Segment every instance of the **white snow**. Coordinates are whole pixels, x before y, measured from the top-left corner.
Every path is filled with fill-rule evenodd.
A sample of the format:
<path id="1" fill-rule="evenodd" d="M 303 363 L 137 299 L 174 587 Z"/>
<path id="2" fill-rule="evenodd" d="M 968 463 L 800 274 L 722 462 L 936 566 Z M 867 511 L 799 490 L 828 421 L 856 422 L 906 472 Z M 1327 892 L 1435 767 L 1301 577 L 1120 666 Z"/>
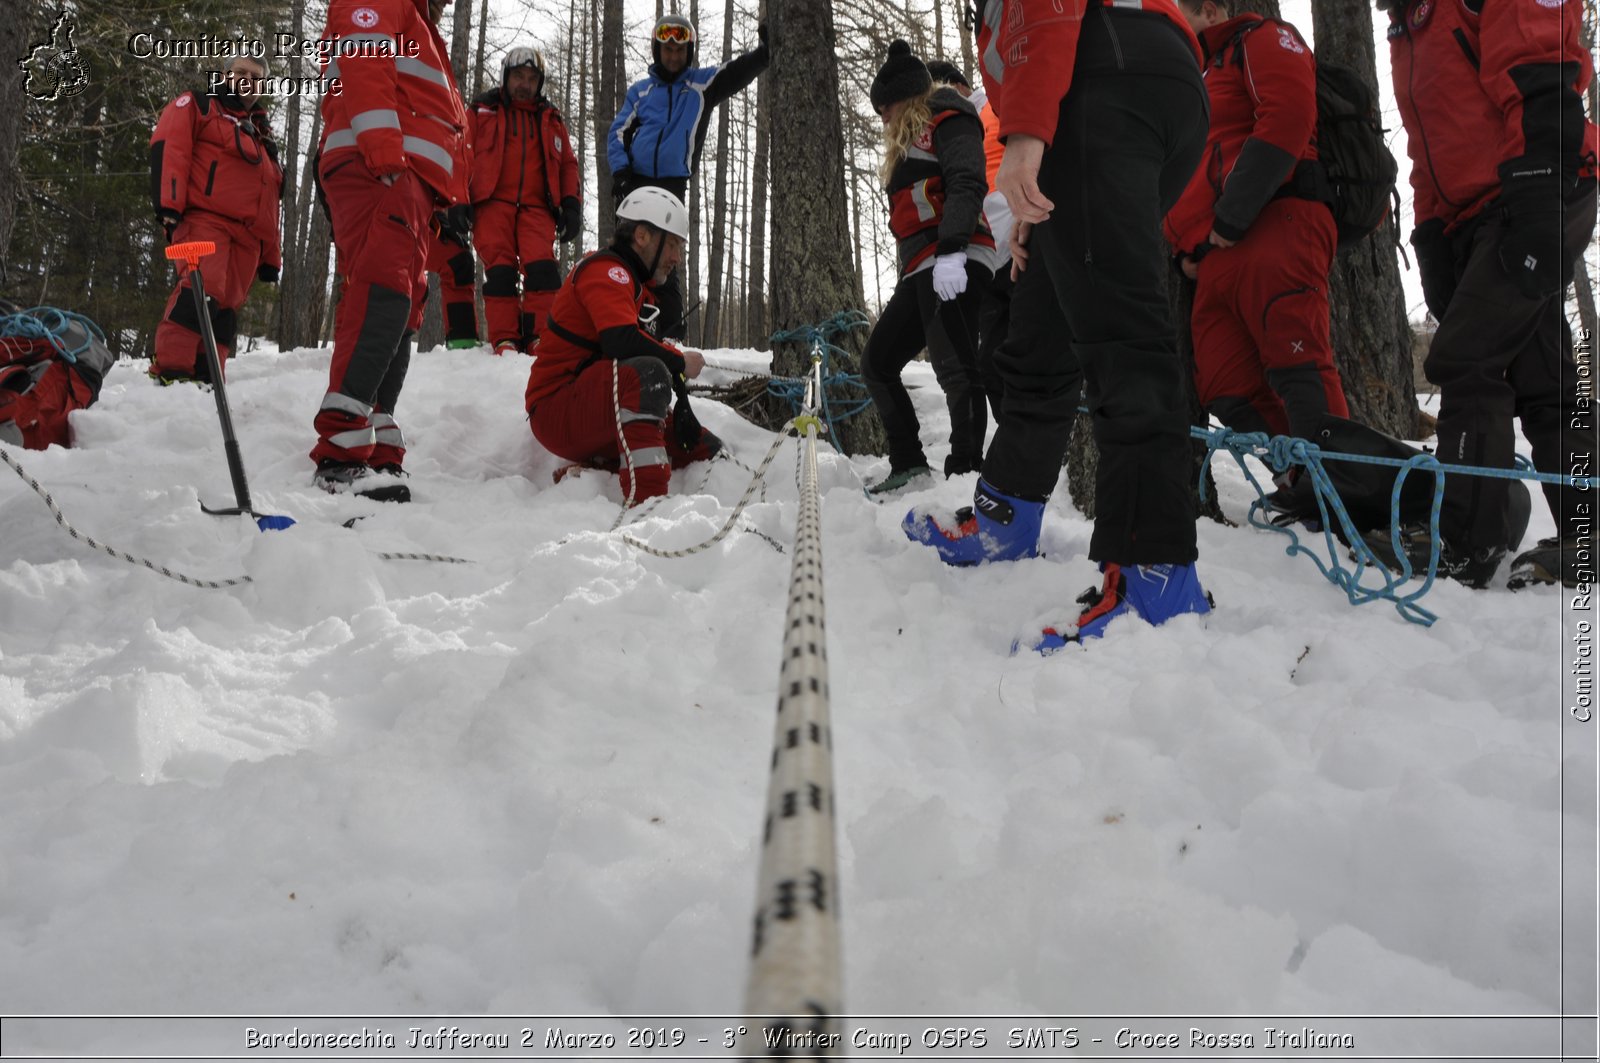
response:
<path id="1" fill-rule="evenodd" d="M 19 477 L 0 469 L 0 1011 L 15 1014 L 727 1015 L 742 1006 L 790 558 L 749 533 L 686 560 L 649 558 L 609 531 L 621 499 L 615 477 L 592 471 L 552 483 L 559 461 L 533 443 L 522 409 L 528 360 L 439 350 L 416 355 L 401 409 L 416 501 L 403 507 L 323 494 L 310 487 L 311 418 L 325 386 L 327 351 L 262 348 L 234 361 L 228 389 L 257 508 L 299 521 L 281 533 L 198 509 L 232 502 L 211 395 L 150 384 L 140 363 L 119 363 L 96 406 L 74 415 L 75 449 L 12 453 L 86 534 L 196 577 L 252 576 L 240 589 L 196 590 L 95 552 L 68 537 Z M 1098 579 L 1084 555 L 1091 529 L 1060 489 L 1049 506 L 1041 560 L 952 570 L 898 529 L 908 506 L 969 501 L 971 476 L 875 505 L 859 488 L 887 462 L 822 454 L 825 561 L 847 1009 L 857 1015 L 1552 1015 L 1594 1009 L 1595 725 L 1574 722 L 1562 694 L 1568 597 L 1553 589 L 1476 591 L 1442 583 L 1424 600 L 1442 619 L 1425 630 L 1383 604 L 1356 607 L 1268 533 L 1202 522 L 1200 572 L 1218 610 L 1154 629 L 1128 619 L 1087 650 L 1010 656 L 1012 640 L 1074 617 L 1073 597 Z M 720 527 L 749 474 L 722 461 L 675 474 L 672 496 L 629 530 L 668 549 L 696 544 Z M 743 521 L 787 544 L 797 511 L 792 442 Z M 718 404 L 700 400 L 701 419 L 752 467 L 774 438 Z M 935 468 L 948 424 L 930 369 L 908 370 Z M 1509 1019 L 1480 1031 L 1475 1050 L 1527 1051 L 1529 1029 Z M 1241 516 L 1250 491 L 1229 461 L 1216 462 L 1226 509 Z M 146 1047 L 184 1045 L 182 1025 L 140 1028 Z M 382 550 L 460 556 L 471 565 L 379 560 Z M 1391 1053 L 1428 1050 L 1432 1033 L 1402 1026 Z M 715 350 L 713 364 L 763 368 L 764 355 Z M 1553 529 L 1539 504 L 1528 541 Z"/>

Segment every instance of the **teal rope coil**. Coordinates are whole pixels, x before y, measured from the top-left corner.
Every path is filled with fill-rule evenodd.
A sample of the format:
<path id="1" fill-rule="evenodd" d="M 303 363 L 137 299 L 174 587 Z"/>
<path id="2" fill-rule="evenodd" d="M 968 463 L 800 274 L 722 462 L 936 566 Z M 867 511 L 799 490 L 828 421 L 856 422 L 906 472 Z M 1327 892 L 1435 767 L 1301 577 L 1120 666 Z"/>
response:
<path id="1" fill-rule="evenodd" d="M 820 352 L 822 364 L 822 389 L 818 411 L 828 426 L 830 441 L 838 440 L 838 423 L 860 413 L 873 403 L 859 374 L 831 371 L 830 364 L 832 354 L 847 356 L 847 352 L 829 341 L 859 328 L 870 327 L 870 320 L 863 311 L 846 309 L 815 325 L 805 325 L 789 330 L 776 332 L 770 338 L 772 343 L 799 343 L 808 345 L 813 352 Z M 804 410 L 806 388 L 810 377 L 774 377 L 768 381 L 768 393 L 787 403 L 797 416 Z M 839 398 L 838 391 L 842 388 L 853 388 L 862 393 L 861 397 Z"/>
<path id="2" fill-rule="evenodd" d="M 39 306 L 11 314 L 0 315 L 0 339 L 46 340 L 65 361 L 76 363 L 78 355 L 89 349 L 90 344 L 97 338 L 103 344 L 106 339 L 105 334 L 94 321 L 84 315 L 50 306 Z M 69 345 L 64 336 L 74 323 L 84 327 L 85 337 L 81 342 Z"/>
<path id="3" fill-rule="evenodd" d="M 1600 484 L 1600 478 L 1537 472 L 1520 454 L 1513 469 L 1444 464 L 1430 453 L 1402 459 L 1325 451 L 1304 439 L 1260 433 L 1238 433 L 1224 427 L 1215 429 L 1191 427 L 1191 436 L 1207 444 L 1207 460 L 1220 449 L 1229 452 L 1257 493 L 1246 518 L 1252 526 L 1288 536 L 1287 555 L 1308 555 L 1324 577 L 1344 591 L 1353 606 L 1380 600 L 1390 601 L 1407 621 L 1431 627 L 1437 616 L 1417 603 L 1435 583 L 1441 544 L 1439 524 L 1446 475 L 1469 475 L 1530 481 L 1587 490 Z M 1390 538 L 1401 571 L 1397 576 L 1375 556 L 1355 527 L 1323 464 L 1327 459 L 1393 467 L 1398 470 L 1390 496 Z M 1280 473 L 1295 464 L 1304 467 L 1311 479 L 1319 513 L 1328 562 L 1301 544 L 1294 530 L 1261 519 L 1267 508 L 1265 491 L 1243 459 L 1251 453 Z M 1416 575 L 1400 542 L 1400 501 L 1406 477 L 1416 470 L 1434 475 L 1434 486 L 1429 515 L 1430 553 L 1428 567 L 1416 589 L 1404 594 L 1400 589 Z M 1354 571 L 1344 569 L 1334 528 L 1342 530 L 1355 564 Z M 1369 568 L 1383 581 L 1381 587 L 1362 584 Z M 1198 488 L 1203 502 L 1207 495 L 1203 471 Z"/>

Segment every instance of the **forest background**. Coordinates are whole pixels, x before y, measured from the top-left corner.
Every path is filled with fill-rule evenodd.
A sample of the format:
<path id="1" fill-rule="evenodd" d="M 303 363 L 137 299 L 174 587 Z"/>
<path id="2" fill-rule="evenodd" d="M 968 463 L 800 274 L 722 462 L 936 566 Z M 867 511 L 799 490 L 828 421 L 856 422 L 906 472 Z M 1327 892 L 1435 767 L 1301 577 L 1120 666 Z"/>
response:
<path id="1" fill-rule="evenodd" d="M 774 56 L 770 70 L 716 112 L 690 198 L 694 234 L 684 272 L 691 345 L 767 349 L 771 335 L 857 307 L 874 315 L 893 289 L 895 262 L 884 193 L 877 179 L 881 129 L 866 92 L 891 40 L 903 36 L 924 58 L 947 58 L 980 86 L 973 39 L 961 0 L 771 0 L 723 5 L 711 0 L 455 0 L 441 25 L 465 97 L 497 85 L 505 50 L 528 43 L 542 50 L 547 67 L 546 94 L 567 117 L 584 172 L 585 233 L 577 243 L 560 245 L 563 266 L 608 240 L 612 208 L 604 136 L 628 85 L 643 76 L 649 59 L 649 27 L 666 10 L 686 14 L 699 29 L 699 64 L 717 63 L 755 46 L 758 21 L 769 22 Z M 221 61 L 138 57 L 130 43 L 138 33 L 157 41 L 246 38 L 266 42 L 274 77 L 315 78 L 315 60 L 270 56 L 279 33 L 314 42 L 323 27 L 327 0 L 128 0 L 115 4 L 23 0 L 0 30 L 0 288 L 24 305 L 59 305 L 85 313 L 101 324 L 119 355 L 146 358 L 172 277 L 149 200 L 148 138 L 162 107 Z M 1402 251 L 1411 226 L 1405 145 L 1389 84 L 1385 24 L 1364 0 L 1238 0 L 1237 7 L 1293 20 L 1312 41 L 1318 56 L 1352 65 L 1378 89 L 1391 146 L 1402 167 L 1397 222 L 1338 259 L 1331 283 L 1335 346 L 1355 417 L 1406 438 L 1427 434 L 1416 421 L 1414 353 L 1430 329 L 1416 276 Z M 319 124 L 315 95 L 283 94 L 269 103 L 286 170 L 282 284 L 257 285 L 240 319 L 240 335 L 268 337 L 286 349 L 330 342 L 334 293 L 329 227 L 308 180 Z M 60 48 L 49 48 L 52 21 L 70 14 L 79 79 L 47 100 L 36 89 L 62 77 Z M 1569 294 L 1574 326 L 1595 332 L 1590 261 Z M 847 449 L 876 449 L 876 417 L 866 417 L 843 442 Z M 420 345 L 425 351 L 440 338 L 435 278 Z M 1582 38 L 1593 48 L 1596 1 L 1582 0 Z M 799 348 L 778 352 L 775 369 L 799 365 Z M 1173 298 L 1183 312 L 1183 287 L 1174 282 Z M 1600 101 L 1590 85 L 1590 114 Z"/>

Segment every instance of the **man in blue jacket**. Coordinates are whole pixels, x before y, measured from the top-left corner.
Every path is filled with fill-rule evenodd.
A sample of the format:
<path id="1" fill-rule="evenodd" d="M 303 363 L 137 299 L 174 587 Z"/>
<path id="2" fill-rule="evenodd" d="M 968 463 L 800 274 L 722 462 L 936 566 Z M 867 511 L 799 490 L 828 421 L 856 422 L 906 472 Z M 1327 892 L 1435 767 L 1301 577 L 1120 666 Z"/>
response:
<path id="1" fill-rule="evenodd" d="M 659 20 L 652 31 L 652 61 L 646 77 L 631 86 L 608 134 L 608 159 L 612 174 L 612 194 L 618 203 L 637 187 L 660 186 L 687 203 L 689 182 L 699 161 L 713 109 L 750 84 L 769 64 L 766 25 L 759 26 L 759 47 L 719 66 L 695 67 L 696 35 L 693 24 L 681 15 L 669 14 Z M 681 340 L 686 334 L 683 296 L 675 270 L 654 292 L 661 309 L 657 336 Z"/>

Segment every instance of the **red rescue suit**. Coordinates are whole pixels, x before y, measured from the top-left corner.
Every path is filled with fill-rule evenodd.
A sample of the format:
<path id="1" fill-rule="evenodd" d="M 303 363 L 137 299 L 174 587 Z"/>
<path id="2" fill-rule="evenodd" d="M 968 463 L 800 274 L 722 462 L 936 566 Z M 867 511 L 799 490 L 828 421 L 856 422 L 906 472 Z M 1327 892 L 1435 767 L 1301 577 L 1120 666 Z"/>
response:
<path id="1" fill-rule="evenodd" d="M 283 176 L 264 110 L 258 102 L 246 109 L 226 106 L 224 98 L 193 90 L 176 97 L 163 111 L 150 141 L 153 205 L 159 220 L 175 222 L 170 241 L 214 241 L 217 252 L 201 259 L 201 271 L 220 360 L 226 361 L 235 341 L 237 313 L 259 271 L 275 279 L 281 266 L 280 207 Z M 191 285 L 184 276 L 172 292 L 157 330 L 150 375 L 171 379 L 209 377 Z"/>
<path id="2" fill-rule="evenodd" d="M 1501 194 L 1500 167 L 1524 156 L 1554 159 L 1572 175 L 1595 176 L 1596 125 L 1583 117 L 1582 97 L 1593 76 L 1593 61 L 1577 39 L 1581 14 L 1574 0 L 1553 5 L 1544 0 L 1413 0 L 1392 14 L 1388 34 L 1396 99 L 1407 134 L 1416 222 L 1442 219 L 1450 229 L 1479 213 Z"/>
<path id="3" fill-rule="evenodd" d="M 445 44 L 427 17 L 427 0 L 332 0 L 323 36 L 324 76 L 339 84 L 322 96 L 323 133 L 318 168 L 330 215 L 343 293 L 337 309 L 329 387 L 314 422 L 320 439 L 310 454 L 314 460 L 398 467 L 404 459 L 404 440 L 393 416 L 409 363 L 411 339 L 420 320 L 425 290 L 425 268 L 437 207 L 465 200 L 468 166 L 464 144 L 466 114 L 450 68 Z"/>
<path id="4" fill-rule="evenodd" d="M 1198 396 L 1203 406 L 1234 430 L 1311 436 L 1325 415 L 1349 415 L 1332 352 L 1327 284 L 1338 236 L 1330 210 L 1315 195 L 1316 61 L 1297 29 L 1286 23 L 1246 13 L 1201 31 L 1200 39 L 1208 61 L 1203 70 L 1212 119 L 1202 162 L 1163 227 L 1175 252 L 1199 261 L 1191 321 Z M 1209 242 L 1212 232 L 1236 243 L 1226 248 Z"/>
<path id="5" fill-rule="evenodd" d="M 545 322 L 561 281 L 554 246 L 563 203 L 579 199 L 582 176 L 564 117 L 541 95 L 531 104 L 514 102 L 499 88 L 475 99 L 471 112 L 474 151 L 470 184 L 474 215 L 474 241 L 485 266 L 484 298 L 489 340 L 493 345 L 509 342 L 529 351 L 545 329 Z"/>
<path id="6" fill-rule="evenodd" d="M 1567 475 L 1592 460 L 1594 413 L 1582 390 L 1562 303 L 1578 257 L 1591 245 L 1595 222 L 1596 126 L 1584 117 L 1583 96 L 1593 77 L 1593 61 L 1578 39 L 1582 15 L 1577 0 L 1389 0 L 1391 61 L 1397 102 L 1407 134 L 1416 225 L 1412 238 L 1427 306 L 1439 322 L 1423 370 L 1440 392 L 1436 453 L 1443 462 L 1510 469 L 1517 447 L 1511 419 L 1518 418 L 1536 470 Z M 1507 481 L 1495 477 L 1447 477 L 1439 530 L 1448 546 L 1487 564 L 1511 544 Z M 1544 493 L 1562 537 L 1592 522 L 1590 494 L 1546 484 Z"/>
<path id="7" fill-rule="evenodd" d="M 623 493 L 636 503 L 667 493 L 671 470 L 714 455 L 721 444 L 711 433 L 700 431 L 694 447 L 681 445 L 676 419 L 688 410 L 682 398 L 677 411 L 669 412 L 675 387 L 685 371 L 685 360 L 675 349 L 656 340 L 643 322 L 653 324 L 658 312 L 644 279 L 648 268 L 627 248 L 611 248 L 589 254 L 575 266 L 556 295 L 530 376 L 525 399 L 532 431 L 538 442 L 555 455 L 576 462 L 593 462 L 620 469 Z"/>

